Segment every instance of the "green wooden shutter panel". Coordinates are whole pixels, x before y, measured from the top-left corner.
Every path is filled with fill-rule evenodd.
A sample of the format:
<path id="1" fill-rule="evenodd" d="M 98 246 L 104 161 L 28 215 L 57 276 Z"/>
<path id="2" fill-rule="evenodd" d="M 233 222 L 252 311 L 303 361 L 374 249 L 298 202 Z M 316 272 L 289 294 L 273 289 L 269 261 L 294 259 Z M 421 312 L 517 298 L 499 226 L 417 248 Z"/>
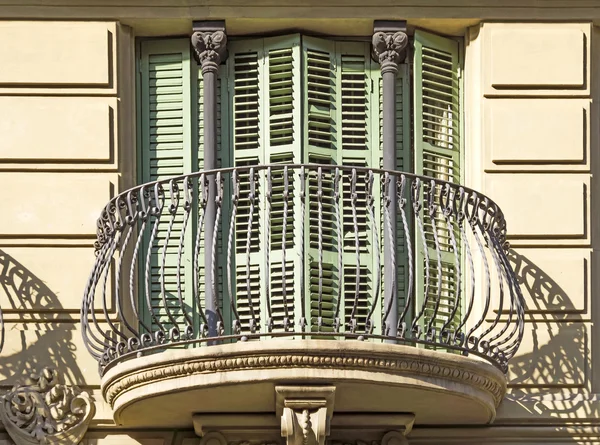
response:
<path id="1" fill-rule="evenodd" d="M 232 43 L 230 50 L 230 86 L 234 116 L 232 124 L 234 140 L 234 161 L 236 166 L 270 164 L 289 164 L 301 162 L 300 131 L 300 36 L 291 36 L 284 38 L 259 39 Z M 236 223 L 236 271 L 245 278 L 237 281 L 236 294 L 238 312 L 245 314 L 241 321 L 243 331 L 248 330 L 251 317 L 251 305 L 255 315 L 257 332 L 267 332 L 267 316 L 266 295 L 270 298 L 271 320 L 275 332 L 282 329 L 286 312 L 291 329 L 293 322 L 294 308 L 300 305 L 297 276 L 293 272 L 302 266 L 294 239 L 300 235 L 294 225 L 294 215 L 300 211 L 296 192 L 299 188 L 298 178 L 290 171 L 287 177 L 289 195 L 287 218 L 284 218 L 284 204 L 283 197 L 286 178 L 282 170 L 274 170 L 270 177 L 271 207 L 267 205 L 266 194 L 268 190 L 267 171 L 256 172 L 254 184 L 255 192 L 261 197 L 255 201 L 252 210 L 253 229 L 250 234 L 251 246 L 251 256 L 246 256 L 247 232 L 251 206 L 248 195 L 251 186 L 249 174 L 241 176 L 241 195 Z M 248 260 L 251 264 L 250 291 L 249 295 L 246 274 Z M 284 259 L 282 245 L 285 238 L 286 254 Z M 270 261 L 267 267 L 267 253 Z"/>
<path id="2" fill-rule="evenodd" d="M 378 110 L 372 93 L 373 79 L 372 71 L 380 69 L 370 59 L 370 47 L 367 43 L 336 43 L 339 85 L 338 102 L 338 130 L 341 137 L 341 151 L 339 150 L 338 162 L 345 166 L 354 167 L 377 167 L 376 156 L 376 134 L 372 130 L 372 121 L 377 118 Z M 368 210 L 368 184 L 364 172 L 357 173 L 357 180 L 354 188 L 357 196 L 356 203 L 356 224 L 359 248 L 357 253 L 356 244 L 354 214 L 352 200 L 352 181 L 348 171 L 342 183 L 343 217 L 343 274 L 342 287 L 344 299 L 344 321 L 346 330 L 355 329 L 360 332 L 364 332 L 368 316 L 375 302 L 375 248 L 372 237 L 373 229 Z M 374 315 L 375 332 L 380 332 L 379 311 L 375 310 Z M 358 252 L 360 266 L 357 270 L 356 257 Z M 353 328 L 351 322 L 353 312 L 356 324 Z M 375 208 L 375 215 L 379 212 Z"/>
<path id="3" fill-rule="evenodd" d="M 336 42 L 298 36 L 233 42 L 230 46 L 230 59 L 220 77 L 218 100 L 218 162 L 219 166 L 253 166 L 270 163 L 283 164 L 303 162 L 378 168 L 381 161 L 380 143 L 381 97 L 379 66 L 370 60 L 370 46 L 366 43 Z M 341 183 L 341 243 L 338 247 L 333 197 L 333 175 L 325 175 L 322 182 L 324 192 L 323 211 L 321 313 L 316 310 L 319 298 L 318 204 L 315 199 L 307 202 L 305 264 L 295 247 L 302 236 L 293 216 L 300 213 L 299 178 L 290 172 L 287 179 L 289 193 L 288 218 L 284 220 L 282 195 L 286 178 L 280 170 L 271 175 L 272 206 L 269 210 L 265 204 L 266 174 L 255 174 L 254 185 L 257 199 L 252 204 L 248 198 L 251 183 L 249 174 L 240 176 L 240 196 L 235 223 L 234 291 L 243 331 L 248 332 L 251 315 L 250 300 L 259 331 L 266 332 L 266 295 L 270 296 L 273 321 L 281 327 L 286 310 L 290 316 L 300 307 L 299 267 L 306 267 L 304 288 L 308 292 L 306 305 L 311 330 L 317 330 L 317 317 L 321 315 L 321 331 L 332 331 L 334 326 L 334 309 L 342 292 L 346 304 L 340 308 L 342 330 L 349 328 L 351 313 L 355 311 L 358 331 L 364 329 L 367 314 L 374 309 L 375 333 L 380 332 L 381 306 L 373 308 L 375 285 L 375 248 L 369 216 L 366 210 L 367 184 L 363 174 L 358 175 L 356 184 L 360 266 L 357 272 L 350 180 L 347 175 Z M 189 43 L 183 40 L 170 40 L 180 46 L 170 53 L 160 53 L 155 63 L 162 63 L 161 82 L 156 84 L 161 110 L 170 121 L 153 132 L 158 155 L 148 165 L 163 170 L 143 176 L 145 181 L 191 172 L 193 165 L 203 168 L 203 84 L 198 69 L 190 75 Z M 398 87 L 398 169 L 408 162 L 405 139 L 408 135 L 404 89 L 408 86 L 405 74 Z M 220 229 L 219 248 L 218 293 L 224 295 L 224 267 L 226 244 Z M 189 118 L 193 105 L 197 111 L 197 152 L 191 153 Z M 374 190 L 376 197 L 375 222 L 381 236 L 379 244 L 382 253 L 383 226 L 381 207 L 381 190 Z M 399 293 L 403 291 L 406 280 L 401 257 L 404 242 L 399 228 Z M 314 173 L 307 178 L 307 195 L 316 196 L 318 180 Z M 246 255 L 248 221 L 252 211 L 253 224 L 250 233 L 250 257 Z M 197 90 L 196 103 L 190 104 L 188 91 Z M 193 251 L 193 240 L 186 240 L 186 253 Z M 338 248 L 342 250 L 342 268 L 338 271 Z M 286 259 L 280 248 L 285 231 Z M 269 268 L 266 267 L 266 245 L 270 250 Z M 201 290 L 205 271 L 200 263 Z M 228 140 L 231 127 L 231 144 L 224 145 L 222 139 Z M 165 42 L 145 42 L 147 47 Z M 230 126 L 221 119 L 231 116 Z M 221 227 L 229 227 L 229 222 L 224 219 Z M 266 225 L 268 211 L 270 216 L 268 231 Z M 247 281 L 247 261 L 250 265 Z M 222 147 L 232 146 L 231 152 Z"/>
<path id="4" fill-rule="evenodd" d="M 458 43 L 450 39 L 441 38 L 422 31 L 415 31 L 415 138 L 416 172 L 438 179 L 459 183 L 461 178 L 460 163 L 460 132 L 459 59 Z M 435 327 L 438 335 L 440 330 L 449 320 L 455 307 L 459 306 L 447 329 L 452 330 L 457 326 L 461 311 L 461 303 L 459 299 L 459 290 L 456 286 L 457 270 L 460 264 L 460 237 L 458 232 L 453 233 L 458 245 L 458 252 L 452 248 L 451 237 L 442 214 L 438 211 L 432 223 L 430 219 L 425 226 L 426 246 L 422 246 L 416 261 L 418 279 L 423 285 L 425 269 L 427 266 L 423 248 L 428 249 L 430 281 L 427 294 L 423 293 L 424 285 L 416 286 L 421 291 L 420 302 L 427 301 L 425 315 L 425 325 Z M 425 184 L 424 194 L 440 192 Z M 438 238 L 440 254 L 436 255 L 435 242 L 435 234 Z M 437 314 L 434 308 L 440 299 Z"/>
<path id="5" fill-rule="evenodd" d="M 336 55 L 334 42 L 308 37 L 302 37 L 303 73 L 303 102 L 305 113 L 304 122 L 303 158 L 306 162 L 332 165 L 338 164 L 337 153 L 337 131 L 336 118 L 338 82 L 336 75 Z M 328 172 L 324 172 L 321 181 L 321 188 L 323 192 L 321 204 L 321 237 L 319 237 L 319 204 L 316 199 L 307 199 L 308 214 L 305 216 L 306 244 L 305 270 L 309 323 L 311 331 L 330 332 L 334 330 L 334 309 L 338 298 L 340 273 L 337 269 L 338 257 L 337 253 L 334 205 L 334 177 Z M 316 170 L 308 171 L 307 188 L 307 197 L 316 197 L 319 189 L 319 180 Z M 321 253 L 319 249 L 319 241 L 321 241 Z"/>
<path id="6" fill-rule="evenodd" d="M 265 222 L 270 220 L 268 245 L 271 250 L 269 268 L 264 278 L 270 286 L 267 296 L 270 300 L 273 332 L 283 331 L 284 321 L 287 315 L 288 328 L 292 330 L 299 321 L 294 316 L 295 308 L 301 307 L 299 274 L 295 273 L 302 265 L 298 247 L 300 235 L 294 226 L 295 216 L 300 213 L 299 191 L 300 187 L 299 178 L 290 170 L 286 176 L 284 170 L 273 170 L 271 177 L 271 209 L 266 208 L 263 217 Z M 272 164 L 289 164 L 301 162 L 300 128 L 301 89 L 300 82 L 301 65 L 300 54 L 300 35 L 294 35 L 286 37 L 264 39 L 264 49 L 267 69 L 265 73 L 268 95 L 265 99 L 269 117 L 269 129 L 265 144 L 265 158 Z M 287 207 L 287 217 L 284 217 L 285 206 L 284 197 L 286 179 L 288 192 Z M 285 238 L 285 258 L 284 258 L 282 242 Z"/>
<path id="7" fill-rule="evenodd" d="M 254 166 L 264 163 L 261 134 L 263 122 L 263 113 L 261 103 L 263 66 L 261 61 L 263 53 L 262 39 L 237 44 L 232 42 L 230 50 L 228 79 L 231 98 L 233 161 L 235 167 Z M 256 173 L 252 179 L 250 173 L 246 172 L 240 175 L 240 195 L 235 222 L 235 268 L 236 286 L 235 290 L 236 306 L 240 319 L 242 332 L 250 332 L 250 320 L 254 319 L 259 329 L 261 321 L 261 258 L 260 254 L 261 214 L 257 198 L 253 202 L 248 198 L 253 185 L 257 197 L 262 191 Z M 248 231 L 248 221 L 252 217 L 252 230 Z M 246 255 L 248 243 L 250 247 L 250 257 Z M 249 262 L 250 268 L 246 269 Z"/>
<path id="8" fill-rule="evenodd" d="M 143 42 L 141 46 L 140 75 L 140 85 L 142 93 L 142 104 L 140 116 L 142 137 L 141 146 L 142 182 L 160 180 L 190 172 L 191 168 L 191 120 L 191 103 L 189 98 L 190 84 L 190 60 L 189 45 L 186 40 L 161 41 Z M 185 326 L 185 318 L 179 307 L 179 300 L 177 288 L 177 251 L 183 223 L 183 215 L 178 215 L 174 222 L 168 242 L 167 237 L 168 224 L 161 223 L 156 237 L 151 245 L 149 289 L 147 283 L 140 287 L 141 307 L 147 308 L 145 291 L 149 291 L 151 299 L 150 312 L 143 315 L 144 322 L 154 330 L 159 330 L 159 323 L 167 330 L 173 327 L 172 316 L 180 330 Z M 193 298 L 187 278 L 191 277 L 190 250 L 186 249 L 183 269 L 180 275 L 182 294 L 185 304 L 193 306 Z M 166 205 L 161 215 L 161 221 L 171 221 Z M 163 303 L 163 279 L 164 281 L 164 296 L 171 313 L 170 318 Z M 145 236 L 149 243 L 151 227 L 147 227 Z M 144 264 L 140 264 L 140 276 L 145 276 Z M 164 274 L 159 273 L 163 259 L 165 263 Z M 189 247 L 191 240 L 185 239 L 186 247 Z"/>

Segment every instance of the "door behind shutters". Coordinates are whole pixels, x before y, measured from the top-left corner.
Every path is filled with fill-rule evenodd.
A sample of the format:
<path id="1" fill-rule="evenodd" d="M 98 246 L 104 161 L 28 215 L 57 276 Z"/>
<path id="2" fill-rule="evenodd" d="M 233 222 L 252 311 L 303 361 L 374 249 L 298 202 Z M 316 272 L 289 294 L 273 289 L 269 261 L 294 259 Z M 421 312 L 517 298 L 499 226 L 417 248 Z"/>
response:
<path id="1" fill-rule="evenodd" d="M 415 34 L 414 72 L 415 124 L 415 173 L 458 184 L 461 179 L 460 156 L 461 136 L 459 82 L 459 42 L 417 30 Z M 435 335 L 439 335 L 442 329 L 452 332 L 456 330 L 462 309 L 460 285 L 457 281 L 460 268 L 460 235 L 456 230 L 450 231 L 441 212 L 437 211 L 432 219 L 427 215 L 424 229 L 426 241 L 424 246 L 419 233 L 416 237 L 417 249 L 416 263 L 418 308 L 423 305 L 424 309 L 418 321 L 426 332 L 430 329 L 435 329 Z M 424 183 L 423 200 L 432 192 L 440 193 Z"/>

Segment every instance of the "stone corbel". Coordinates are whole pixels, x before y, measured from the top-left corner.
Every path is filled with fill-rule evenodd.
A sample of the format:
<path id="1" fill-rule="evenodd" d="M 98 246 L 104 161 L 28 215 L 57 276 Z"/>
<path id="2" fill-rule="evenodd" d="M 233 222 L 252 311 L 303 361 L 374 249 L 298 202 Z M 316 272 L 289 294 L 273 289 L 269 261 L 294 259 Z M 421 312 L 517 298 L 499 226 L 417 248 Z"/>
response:
<path id="1" fill-rule="evenodd" d="M 8 434 L 17 445 L 71 445 L 78 444 L 82 439 L 95 413 L 95 405 L 90 395 L 76 387 L 60 384 L 57 371 L 51 368 L 45 368 L 38 374 L 33 373 L 22 382 L 17 382 L 13 387 L 1 400 L 0 417 Z"/>
<path id="2" fill-rule="evenodd" d="M 330 435 L 330 426 L 333 409 L 335 387 L 297 387 L 277 386 L 276 391 L 276 403 L 277 415 L 281 422 L 281 436 L 285 438 L 287 445 L 324 445 L 326 437 Z"/>

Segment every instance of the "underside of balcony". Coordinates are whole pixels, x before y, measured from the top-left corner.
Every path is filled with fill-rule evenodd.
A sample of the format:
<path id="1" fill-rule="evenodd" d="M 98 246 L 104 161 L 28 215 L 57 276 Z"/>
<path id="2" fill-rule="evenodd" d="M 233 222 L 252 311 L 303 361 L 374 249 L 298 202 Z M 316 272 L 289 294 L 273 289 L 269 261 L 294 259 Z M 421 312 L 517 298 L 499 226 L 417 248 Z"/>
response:
<path id="1" fill-rule="evenodd" d="M 419 424 L 487 424 L 494 420 L 496 407 L 506 390 L 505 377 L 499 370 L 483 361 L 462 356 L 406 346 L 357 341 L 299 340 L 272 340 L 260 342 L 248 342 L 182 350 L 174 350 L 132 360 L 114 368 L 104 376 L 102 389 L 105 399 L 114 407 L 116 422 L 129 426 L 168 425 L 174 427 L 190 427 L 194 414 L 199 422 L 226 422 L 233 415 L 260 414 L 268 426 L 279 426 L 276 416 L 277 388 L 283 385 L 294 388 L 331 387 L 333 419 L 343 419 L 348 416 L 409 415 Z"/>

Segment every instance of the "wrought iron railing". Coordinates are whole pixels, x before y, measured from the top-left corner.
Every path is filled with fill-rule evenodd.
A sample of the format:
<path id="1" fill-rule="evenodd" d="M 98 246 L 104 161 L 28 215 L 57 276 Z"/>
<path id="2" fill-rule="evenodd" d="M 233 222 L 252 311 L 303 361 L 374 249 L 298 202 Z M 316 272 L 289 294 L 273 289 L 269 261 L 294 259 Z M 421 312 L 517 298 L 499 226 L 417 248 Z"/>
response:
<path id="1" fill-rule="evenodd" d="M 100 364 L 101 373 L 112 363 L 167 348 L 277 338 L 326 338 L 387 341 L 482 357 L 506 372 L 508 360 L 515 354 L 523 336 L 523 299 L 506 255 L 506 228 L 503 213 L 493 201 L 474 190 L 439 179 L 367 168 L 309 164 L 291 165 L 245 166 L 196 173 L 140 185 L 111 199 L 98 220 L 97 258 L 85 290 L 81 314 L 85 344 Z M 385 248 L 398 275 L 383 275 Z M 205 217 L 211 204 L 214 218 Z M 210 289 L 206 289 L 206 278 L 211 277 Z"/>

